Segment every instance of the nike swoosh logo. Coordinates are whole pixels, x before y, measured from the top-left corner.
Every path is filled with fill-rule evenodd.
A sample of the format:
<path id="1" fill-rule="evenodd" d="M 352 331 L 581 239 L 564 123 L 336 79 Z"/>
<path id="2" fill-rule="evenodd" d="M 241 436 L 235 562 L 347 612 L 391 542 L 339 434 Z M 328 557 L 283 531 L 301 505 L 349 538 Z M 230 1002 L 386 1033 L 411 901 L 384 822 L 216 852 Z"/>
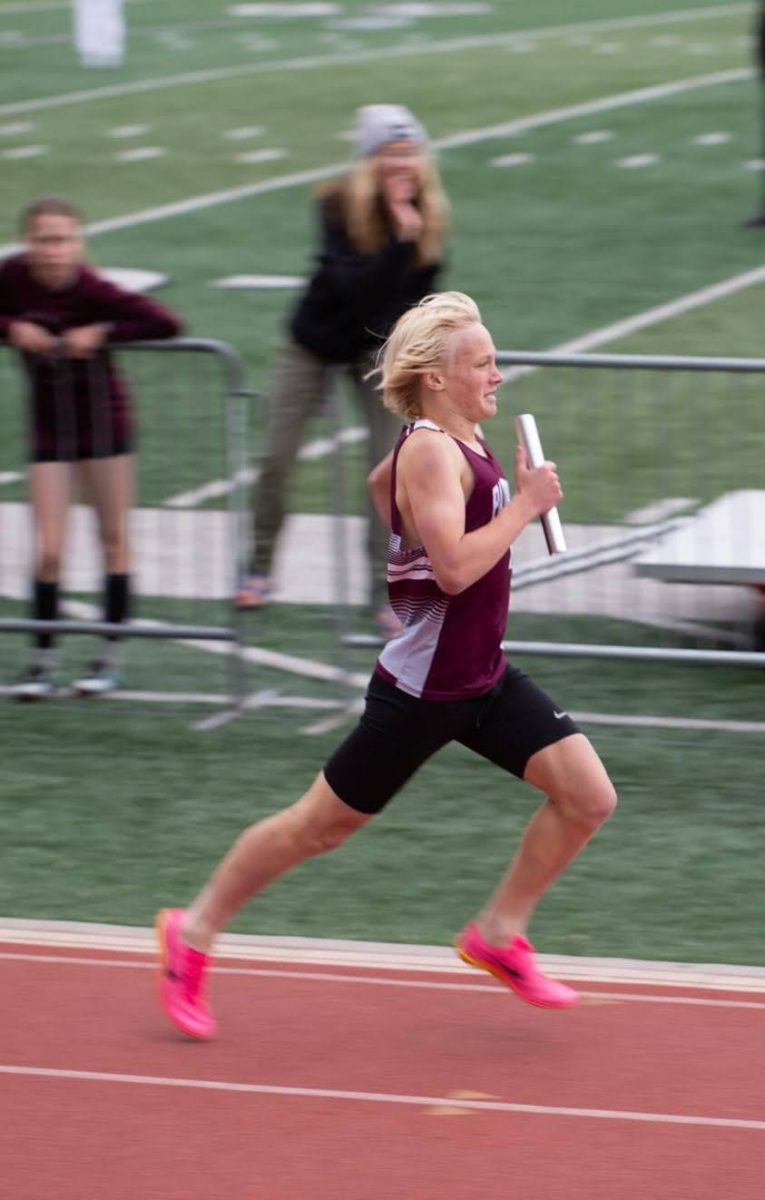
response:
<path id="1" fill-rule="evenodd" d="M 554 711 L 553 715 L 555 719 L 562 719 L 569 715 L 565 712 Z"/>

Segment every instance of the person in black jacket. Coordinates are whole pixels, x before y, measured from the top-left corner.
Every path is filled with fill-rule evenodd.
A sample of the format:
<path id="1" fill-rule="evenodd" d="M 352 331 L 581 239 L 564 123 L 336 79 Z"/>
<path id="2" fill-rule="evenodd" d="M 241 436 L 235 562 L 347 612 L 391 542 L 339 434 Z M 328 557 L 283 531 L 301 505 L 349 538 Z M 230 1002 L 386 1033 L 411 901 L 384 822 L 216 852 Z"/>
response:
<path id="1" fill-rule="evenodd" d="M 278 362 L 265 450 L 254 498 L 254 547 L 249 572 L 237 591 L 236 602 L 240 608 L 259 608 L 270 600 L 272 562 L 277 538 L 285 516 L 285 492 L 307 420 L 324 404 L 341 370 L 349 376 L 369 430 L 368 448 L 370 468 L 380 461 L 394 445 L 400 424 L 383 406 L 375 385 L 365 377 L 374 364 L 374 356 L 401 314 L 434 290 L 443 259 L 447 219 L 447 204 L 423 128 L 405 107 L 378 104 L 362 107 L 357 114 L 357 160 L 345 177 L 323 189 L 318 196 L 321 242 L 317 266 L 291 317 Z M 398 624 L 388 605 L 385 575 L 387 532 L 373 513 L 369 514 L 370 602 L 379 630 L 385 638 L 397 632 Z"/>

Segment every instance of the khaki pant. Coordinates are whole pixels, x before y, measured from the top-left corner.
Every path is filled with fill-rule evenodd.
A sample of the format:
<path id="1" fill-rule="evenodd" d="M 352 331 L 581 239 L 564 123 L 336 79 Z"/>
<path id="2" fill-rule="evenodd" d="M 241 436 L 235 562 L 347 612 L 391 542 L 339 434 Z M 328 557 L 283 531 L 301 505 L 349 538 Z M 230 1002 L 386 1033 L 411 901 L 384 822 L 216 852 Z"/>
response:
<path id="1" fill-rule="evenodd" d="M 266 443 L 254 496 L 254 546 L 251 568 L 253 574 L 270 575 L 275 546 L 286 512 L 285 497 L 289 479 L 297 457 L 306 423 L 322 409 L 343 372 L 352 380 L 354 393 L 369 431 L 368 446 L 369 469 L 376 465 L 394 445 L 402 422 L 383 407 L 381 395 L 376 389 L 374 380 L 364 381 L 363 376 L 368 368 L 367 361 L 345 367 L 323 362 L 288 337 L 280 349 L 270 407 Z M 383 527 L 370 499 L 367 543 L 370 565 L 370 601 L 373 612 L 387 602 L 386 562 L 389 531 Z"/>

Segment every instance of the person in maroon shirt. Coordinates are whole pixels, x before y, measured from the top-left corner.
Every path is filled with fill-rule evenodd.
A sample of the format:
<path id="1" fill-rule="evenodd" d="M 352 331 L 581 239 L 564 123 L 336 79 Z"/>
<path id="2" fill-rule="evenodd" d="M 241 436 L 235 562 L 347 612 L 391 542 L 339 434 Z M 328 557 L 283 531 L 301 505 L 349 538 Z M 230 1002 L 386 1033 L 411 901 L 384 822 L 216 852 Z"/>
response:
<path id="1" fill-rule="evenodd" d="M 377 814 L 432 755 L 453 740 L 536 789 L 545 798 L 527 826 L 513 861 L 478 915 L 457 935 L 456 952 L 472 965 L 492 973 L 529 1004 L 566 1009 L 579 1001 L 576 991 L 539 970 L 526 930 L 538 901 L 613 811 L 617 798 L 601 760 L 572 717 L 523 672 L 505 660 L 501 647 L 507 616 L 511 547 L 526 525 L 558 503 L 562 495 L 554 462 L 532 469 L 522 448 L 516 451 L 513 495 L 481 433 L 481 423 L 497 414 L 496 391 L 502 380 L 493 343 L 474 302 L 462 293 L 448 292 L 425 299 L 398 320 L 385 346 L 382 367 L 384 404 L 411 425 L 369 484 L 391 531 L 388 582 L 404 630 L 386 645 L 370 681 L 362 717 L 297 802 L 245 829 L 188 909 L 164 909 L 157 918 L 162 968 L 160 998 L 167 1017 L 190 1037 L 213 1037 L 217 1024 L 206 998 L 206 978 L 214 939 L 240 907 L 290 867 L 337 846 Z M 481 787 L 478 779 L 464 802 L 480 812 Z M 432 822 L 438 823 L 438 795 L 432 795 Z"/>
<path id="2" fill-rule="evenodd" d="M 26 249 L 0 264 L 0 337 L 20 351 L 28 383 L 29 415 L 28 485 L 36 536 L 35 573 L 32 602 L 32 617 L 42 620 L 57 619 L 61 557 L 73 489 L 77 483 L 96 511 L 104 562 L 104 620 L 119 624 L 127 618 L 129 605 L 128 515 L 133 496 L 134 423 L 128 391 L 113 366 L 106 344 L 173 337 L 182 331 L 180 318 L 153 300 L 117 287 L 85 263 L 81 219 L 78 209 L 65 198 L 53 196 L 37 199 L 26 208 L 20 221 Z M 42 699 L 54 693 L 54 637 L 47 632 L 35 636 L 36 651 L 27 672 L 14 691 L 19 700 Z M 99 658 L 74 685 L 80 694 L 99 695 L 117 686 L 116 639 L 105 639 Z"/>

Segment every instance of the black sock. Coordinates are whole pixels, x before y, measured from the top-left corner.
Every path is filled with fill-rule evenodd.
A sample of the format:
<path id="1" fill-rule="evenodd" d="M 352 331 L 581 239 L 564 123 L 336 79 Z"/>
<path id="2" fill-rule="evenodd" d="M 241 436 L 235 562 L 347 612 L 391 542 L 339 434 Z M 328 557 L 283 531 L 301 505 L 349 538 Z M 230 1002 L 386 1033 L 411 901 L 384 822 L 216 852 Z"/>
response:
<path id="1" fill-rule="evenodd" d="M 104 618 L 107 623 L 119 624 L 124 622 L 129 614 L 129 576 L 125 574 L 109 574 L 105 576 L 104 589 Z"/>
<path id="2" fill-rule="evenodd" d="M 33 620 L 57 620 L 58 610 L 59 584 L 55 581 L 46 581 L 35 579 L 33 588 L 32 609 Z M 54 644 L 54 635 L 46 632 L 35 634 L 35 646 L 40 650 L 50 650 Z"/>

